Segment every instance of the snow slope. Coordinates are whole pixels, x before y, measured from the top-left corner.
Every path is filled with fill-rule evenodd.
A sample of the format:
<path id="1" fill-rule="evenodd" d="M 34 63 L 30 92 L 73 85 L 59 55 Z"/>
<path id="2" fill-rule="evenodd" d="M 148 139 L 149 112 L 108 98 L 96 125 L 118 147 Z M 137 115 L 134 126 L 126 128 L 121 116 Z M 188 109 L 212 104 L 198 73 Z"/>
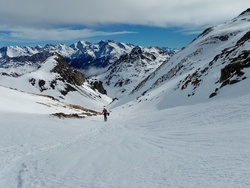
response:
<path id="1" fill-rule="evenodd" d="M 112 110 L 107 122 L 103 122 L 103 117 L 99 116 L 82 119 L 59 119 L 48 115 L 49 111 L 37 107 L 34 103 L 35 99 L 33 95 L 20 94 L 16 95 L 14 90 L 10 92 L 0 86 L 1 92 L 0 120 L 1 118 L 0 133 L 0 187 L 17 188 L 69 188 L 92 187 L 118 187 L 122 188 L 135 187 L 153 187 L 218 188 L 224 187 L 231 188 L 237 187 L 246 188 L 250 186 L 250 139 L 249 135 L 250 127 L 250 94 L 239 97 L 234 97 L 227 99 L 214 99 L 208 102 L 195 105 L 183 106 L 161 110 L 149 103 L 132 104 L 128 107 L 120 107 Z M 8 108 L 9 104 L 7 101 L 3 103 L 3 94 L 11 99 L 21 97 L 14 103 L 18 108 L 18 112 L 12 108 Z"/>
<path id="2" fill-rule="evenodd" d="M 79 107 L 81 106 L 78 106 L 63 102 L 53 97 L 48 95 L 29 93 L 12 89 L 6 87 L 0 86 L 0 90 L 1 106 L 0 112 L 5 113 L 9 113 L 13 115 L 21 113 L 22 114 L 28 114 L 32 115 L 39 114 L 44 114 L 49 115 L 57 113 L 72 114 L 76 114 L 83 115 L 83 112 L 89 112 L 88 109 L 84 110 Z M 91 111 L 90 114 L 94 115 Z"/>

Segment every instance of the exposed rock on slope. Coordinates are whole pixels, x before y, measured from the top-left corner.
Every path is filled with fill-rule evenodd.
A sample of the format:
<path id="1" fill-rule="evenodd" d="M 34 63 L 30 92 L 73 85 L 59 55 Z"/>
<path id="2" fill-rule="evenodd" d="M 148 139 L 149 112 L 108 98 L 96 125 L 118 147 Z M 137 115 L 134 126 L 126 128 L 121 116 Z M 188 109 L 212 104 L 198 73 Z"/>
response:
<path id="1" fill-rule="evenodd" d="M 59 63 L 53 68 L 54 69 L 50 72 L 54 72 L 59 74 L 60 75 L 62 80 L 71 84 L 75 84 L 79 86 L 83 84 L 85 81 L 84 75 L 76 70 L 74 70 L 71 68 L 69 66 L 62 56 L 58 55 L 58 57 L 54 59 Z"/>
<path id="2" fill-rule="evenodd" d="M 104 89 L 103 84 L 101 81 L 97 80 L 93 80 L 89 81 L 91 83 L 89 83 L 92 89 L 95 90 L 99 91 L 102 95 L 103 94 L 107 95 L 107 91 Z"/>

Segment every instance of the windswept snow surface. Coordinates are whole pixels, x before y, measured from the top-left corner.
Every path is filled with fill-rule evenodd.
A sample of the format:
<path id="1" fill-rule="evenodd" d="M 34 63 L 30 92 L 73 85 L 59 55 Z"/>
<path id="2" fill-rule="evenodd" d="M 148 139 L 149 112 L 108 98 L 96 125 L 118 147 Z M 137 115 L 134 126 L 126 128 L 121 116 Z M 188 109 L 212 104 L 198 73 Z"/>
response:
<path id="1" fill-rule="evenodd" d="M 178 187 L 193 188 L 250 187 L 250 114 L 250 95 L 244 95 L 239 97 L 213 100 L 209 102 L 160 110 L 150 103 L 141 103 L 127 107 L 123 106 L 112 110 L 107 122 L 103 122 L 103 116 L 92 117 L 84 119 L 59 119 L 37 110 L 32 113 L 24 106 L 29 103 L 32 107 L 32 102 L 19 101 L 18 112 L 10 109 L 6 110 L 7 102 L 3 103 L 4 98 L 1 98 L 0 115 L 1 122 L 0 129 L 0 187 L 7 188 L 80 188 L 85 187 L 106 188 L 127 188 Z M 30 101 L 34 100 L 26 96 Z M 22 100 L 24 96 L 20 95 Z"/>

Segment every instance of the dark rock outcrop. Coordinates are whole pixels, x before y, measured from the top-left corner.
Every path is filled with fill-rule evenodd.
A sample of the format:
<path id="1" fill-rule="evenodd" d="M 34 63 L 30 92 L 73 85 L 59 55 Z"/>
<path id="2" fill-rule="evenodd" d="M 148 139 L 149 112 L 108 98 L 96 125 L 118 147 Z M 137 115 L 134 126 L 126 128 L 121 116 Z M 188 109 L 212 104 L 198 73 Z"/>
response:
<path id="1" fill-rule="evenodd" d="M 242 77 L 245 73 L 244 74 L 243 69 L 248 68 L 250 67 L 250 50 L 244 50 L 246 51 L 242 51 L 237 57 L 233 58 L 230 59 L 231 63 L 227 65 L 223 68 L 221 70 L 221 75 L 219 81 L 222 83 L 226 81 L 230 80 L 230 78 L 234 77 L 238 78 Z M 230 82 L 231 81 L 227 82 L 230 83 Z"/>
<path id="2" fill-rule="evenodd" d="M 92 81 L 90 84 L 92 89 L 95 90 L 95 89 L 101 93 L 102 94 L 103 94 L 107 95 L 107 91 L 105 90 L 101 81 L 95 80 L 96 81 Z"/>
<path id="3" fill-rule="evenodd" d="M 67 63 L 62 56 L 58 55 L 58 57 L 56 59 L 58 63 L 51 72 L 53 72 L 57 73 L 61 76 L 61 80 L 65 82 L 67 82 L 71 84 L 75 84 L 79 86 L 83 84 L 85 81 L 84 75 L 81 73 L 75 70 L 71 69 Z"/>

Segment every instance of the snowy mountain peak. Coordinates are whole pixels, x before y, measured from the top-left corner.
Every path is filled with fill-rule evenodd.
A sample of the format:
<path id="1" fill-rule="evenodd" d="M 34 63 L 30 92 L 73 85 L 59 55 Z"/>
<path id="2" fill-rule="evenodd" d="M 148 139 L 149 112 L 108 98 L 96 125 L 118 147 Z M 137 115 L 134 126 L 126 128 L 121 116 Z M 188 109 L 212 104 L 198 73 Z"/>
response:
<path id="1" fill-rule="evenodd" d="M 122 55 L 127 53 L 130 52 L 133 47 L 132 45 L 128 45 L 121 43 L 117 43 L 113 41 L 109 40 L 107 41 L 101 41 L 98 43 L 93 44 L 91 43 L 87 43 L 82 41 L 77 43 L 72 46 L 75 51 L 72 55 L 72 59 L 70 61 L 70 65 L 75 68 L 88 69 L 93 68 L 91 67 L 100 68 L 106 68 L 116 60 Z"/>
<path id="2" fill-rule="evenodd" d="M 101 40 L 101 41 L 97 43 L 100 45 L 105 45 L 115 43 L 113 40 Z"/>
<path id="3" fill-rule="evenodd" d="M 20 47 L 22 46 L 7 46 L 0 49 L 0 57 L 11 57 L 9 58 L 15 57 L 27 55 L 32 55 L 36 53 L 38 53 L 38 52 L 35 48 L 24 46 Z"/>
<path id="4" fill-rule="evenodd" d="M 83 41 L 78 41 L 78 42 L 71 45 L 69 46 L 75 50 L 81 50 L 85 48 L 90 45 L 90 43 Z"/>

